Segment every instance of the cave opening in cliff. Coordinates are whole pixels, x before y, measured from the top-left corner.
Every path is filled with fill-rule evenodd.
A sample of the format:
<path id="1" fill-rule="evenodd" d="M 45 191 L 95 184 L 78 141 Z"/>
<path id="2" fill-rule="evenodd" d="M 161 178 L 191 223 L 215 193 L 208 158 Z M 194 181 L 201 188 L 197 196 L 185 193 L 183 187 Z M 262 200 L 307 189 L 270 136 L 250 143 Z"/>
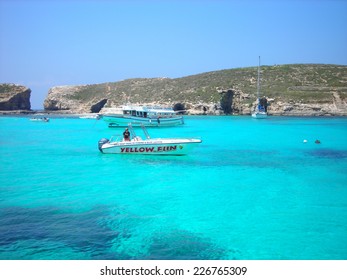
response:
<path id="1" fill-rule="evenodd" d="M 234 93 L 232 90 L 227 90 L 229 91 L 224 92 L 221 98 L 220 103 L 222 109 L 225 114 L 230 114 L 232 113 L 232 109 Z"/>
<path id="2" fill-rule="evenodd" d="M 176 111 L 177 114 L 183 114 L 186 110 L 184 104 L 180 103 L 176 103 L 173 107 L 173 110 Z"/>
<path id="3" fill-rule="evenodd" d="M 103 107 L 104 107 L 108 100 L 106 99 L 104 99 L 91 106 L 91 113 L 99 113 Z"/>
<path id="4" fill-rule="evenodd" d="M 267 111 L 268 103 L 266 98 L 264 97 L 260 99 L 259 102 L 260 106 L 262 106 L 265 110 L 266 113 Z"/>

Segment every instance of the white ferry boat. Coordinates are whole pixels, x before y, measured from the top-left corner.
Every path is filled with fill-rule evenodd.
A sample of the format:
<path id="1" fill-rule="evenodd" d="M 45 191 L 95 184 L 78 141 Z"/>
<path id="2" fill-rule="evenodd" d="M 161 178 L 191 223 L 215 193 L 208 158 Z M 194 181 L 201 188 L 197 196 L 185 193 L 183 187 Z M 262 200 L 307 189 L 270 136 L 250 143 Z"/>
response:
<path id="1" fill-rule="evenodd" d="M 119 108 L 115 108 L 112 113 L 107 113 L 100 115 L 103 119 L 105 121 L 109 123 L 109 127 L 126 127 L 129 122 L 133 122 L 134 126 L 138 126 L 142 124 L 146 126 L 153 126 L 157 127 L 164 126 L 173 126 L 180 125 L 184 124 L 184 120 L 182 116 L 177 115 L 175 111 L 171 108 L 156 107 L 144 106 L 134 106 L 126 105 Z"/>
<path id="2" fill-rule="evenodd" d="M 185 155 L 193 149 L 196 145 L 201 143 L 202 139 L 192 138 L 151 138 L 143 124 L 141 125 L 146 139 L 143 139 L 135 134 L 132 124 L 128 124 L 128 128 L 131 137 L 127 140 L 120 136 L 115 140 L 112 138 L 109 140 L 105 138 L 100 139 L 98 143 L 98 147 L 101 152 L 107 154 L 131 154 L 154 155 Z"/>

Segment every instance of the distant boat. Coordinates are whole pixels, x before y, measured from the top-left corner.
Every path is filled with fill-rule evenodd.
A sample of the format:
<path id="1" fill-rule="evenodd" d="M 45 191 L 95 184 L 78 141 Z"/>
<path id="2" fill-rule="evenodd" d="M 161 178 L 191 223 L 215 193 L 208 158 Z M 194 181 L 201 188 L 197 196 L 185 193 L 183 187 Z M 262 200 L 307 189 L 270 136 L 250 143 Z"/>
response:
<path id="1" fill-rule="evenodd" d="M 98 119 L 101 117 L 97 114 L 83 114 L 78 117 L 81 119 Z"/>
<path id="2" fill-rule="evenodd" d="M 30 121 L 39 122 L 48 122 L 51 120 L 49 118 L 45 117 L 42 117 L 38 118 L 30 118 Z"/>
<path id="3" fill-rule="evenodd" d="M 109 127 L 124 127 L 128 126 L 128 123 L 133 122 L 134 126 L 139 126 L 142 124 L 146 126 L 156 127 L 167 126 L 175 126 L 184 124 L 183 116 L 177 115 L 175 111 L 171 108 L 158 107 L 142 106 L 137 106 L 125 105 L 119 108 L 115 108 L 116 112 L 114 113 L 107 113 L 100 115 L 104 121 L 109 123 Z"/>
<path id="4" fill-rule="evenodd" d="M 253 113 L 252 112 L 252 117 L 258 119 L 262 119 L 267 118 L 267 113 L 266 102 L 266 98 L 260 99 L 260 56 L 259 59 L 258 70 L 257 89 L 257 104 L 255 109 Z"/>
<path id="5" fill-rule="evenodd" d="M 197 145 L 203 141 L 201 139 L 193 138 L 151 138 L 148 133 L 144 125 L 140 124 L 146 139 L 143 139 L 135 134 L 135 132 L 132 126 L 134 124 L 129 124 L 128 129 L 131 137 L 127 139 L 123 139 L 123 135 L 121 135 L 115 140 L 111 139 L 101 138 L 98 143 L 98 147 L 101 152 L 107 154 L 129 154 L 152 155 L 185 155 L 193 149 Z"/>

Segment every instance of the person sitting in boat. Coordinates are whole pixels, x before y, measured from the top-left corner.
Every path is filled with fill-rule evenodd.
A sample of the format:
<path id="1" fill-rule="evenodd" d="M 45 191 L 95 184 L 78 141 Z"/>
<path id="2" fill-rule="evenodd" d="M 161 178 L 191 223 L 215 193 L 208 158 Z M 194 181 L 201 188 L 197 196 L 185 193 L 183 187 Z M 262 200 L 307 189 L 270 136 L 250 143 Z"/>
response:
<path id="1" fill-rule="evenodd" d="M 130 133 L 127 127 L 123 133 L 124 141 L 130 141 Z"/>

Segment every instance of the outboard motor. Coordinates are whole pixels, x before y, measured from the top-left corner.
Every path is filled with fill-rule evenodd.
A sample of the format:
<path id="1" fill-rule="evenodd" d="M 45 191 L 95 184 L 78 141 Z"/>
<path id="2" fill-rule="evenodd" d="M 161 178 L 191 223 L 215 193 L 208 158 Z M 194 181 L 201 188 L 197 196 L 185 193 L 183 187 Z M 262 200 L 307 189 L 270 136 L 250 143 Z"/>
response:
<path id="1" fill-rule="evenodd" d="M 102 150 L 102 146 L 105 144 L 111 142 L 109 140 L 105 138 L 101 138 L 98 142 L 98 147 L 101 152 L 104 152 Z"/>

